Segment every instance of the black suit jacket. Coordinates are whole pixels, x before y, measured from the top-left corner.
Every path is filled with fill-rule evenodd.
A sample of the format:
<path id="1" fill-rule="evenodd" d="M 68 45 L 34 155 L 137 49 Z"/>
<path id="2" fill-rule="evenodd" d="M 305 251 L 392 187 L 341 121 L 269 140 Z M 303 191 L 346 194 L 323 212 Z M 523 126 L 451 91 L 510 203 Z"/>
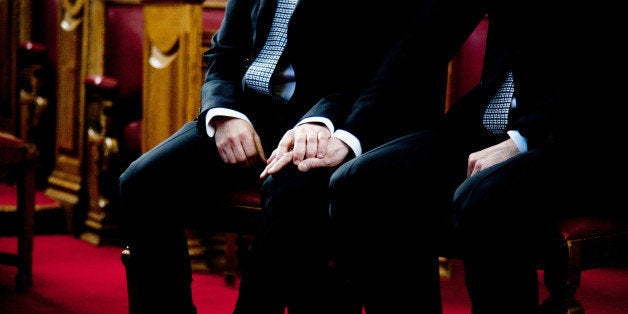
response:
<path id="1" fill-rule="evenodd" d="M 222 107 L 244 112 L 253 122 L 264 142 L 272 146 L 285 130 L 294 126 L 300 119 L 312 116 L 322 116 L 330 119 L 336 128 L 343 129 L 347 120 L 354 108 L 353 103 L 375 75 L 392 46 L 409 28 L 421 1 L 394 0 L 383 3 L 358 0 L 300 0 L 289 24 L 288 45 L 284 60 L 293 66 L 297 82 L 294 97 L 288 106 L 276 106 L 270 105 L 244 88 L 242 78 L 246 69 L 262 48 L 269 32 L 276 4 L 276 0 L 229 0 L 221 27 L 212 40 L 212 47 L 203 55 L 208 67 L 205 83 L 202 88 L 201 117 L 210 108 Z M 389 139 L 403 132 L 402 127 L 391 115 L 372 117 L 378 123 L 367 127 L 380 129 Z M 430 93 L 434 98 L 443 97 L 446 66 L 441 68 L 441 81 L 428 83 L 434 87 Z"/>
<path id="2" fill-rule="evenodd" d="M 613 36 L 625 37 L 622 33 L 626 19 L 618 16 L 620 9 L 609 3 L 576 3 L 564 0 L 430 0 L 417 18 L 410 34 L 398 43 L 371 86 L 358 100 L 345 128 L 360 138 L 375 138 L 376 134 L 366 125 L 378 125 L 377 118 L 386 111 L 395 110 L 400 116 L 412 116 L 411 112 L 416 111 L 427 115 L 414 120 L 418 128 L 429 127 L 442 118 L 431 109 L 436 106 L 423 96 L 430 91 L 429 81 L 434 79 L 437 69 L 448 63 L 484 16 L 488 15 L 489 23 L 486 52 L 481 83 L 449 111 L 449 121 L 454 121 L 460 130 L 481 132 L 481 113 L 507 67 L 513 68 L 516 87 L 517 108 L 511 112 L 510 128 L 519 130 L 527 139 L 530 148 L 549 145 L 562 147 L 582 153 L 602 149 L 611 135 L 626 133 L 599 122 L 619 116 L 612 114 L 613 103 L 625 103 L 620 94 L 608 95 L 604 91 L 622 86 L 609 78 L 620 77 L 613 73 L 623 66 L 625 58 L 615 55 L 621 50 Z M 413 106 L 392 106 L 401 98 L 415 99 Z M 622 125 L 615 120 L 614 126 Z"/>

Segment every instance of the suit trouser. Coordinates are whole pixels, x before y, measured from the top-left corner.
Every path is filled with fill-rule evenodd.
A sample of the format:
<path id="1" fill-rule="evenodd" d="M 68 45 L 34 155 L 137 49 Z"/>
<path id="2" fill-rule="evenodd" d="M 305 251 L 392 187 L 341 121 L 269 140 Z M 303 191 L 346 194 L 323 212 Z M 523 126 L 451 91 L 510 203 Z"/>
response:
<path id="1" fill-rule="evenodd" d="M 466 160 L 471 151 L 469 143 L 454 143 L 452 139 L 432 132 L 419 132 L 385 144 L 344 165 L 333 175 L 331 183 L 332 217 L 339 230 L 343 230 L 338 262 L 360 294 L 363 304 L 395 303 L 404 314 L 416 312 L 427 306 L 438 310 L 433 301 L 440 300 L 435 291 L 438 282 L 427 280 L 429 267 L 417 260 L 433 250 L 440 251 L 438 247 L 440 232 L 447 229 L 447 221 L 451 222 L 463 253 L 467 285 L 473 305 L 473 313 L 535 313 L 538 305 L 538 287 L 535 258 L 539 248 L 538 241 L 551 223 L 561 218 L 597 210 L 596 202 L 612 196 L 609 187 L 602 178 L 608 172 L 582 167 L 582 160 L 574 158 L 573 152 L 562 152 L 555 149 L 534 149 L 478 173 L 469 179 L 465 179 Z M 400 286 L 403 281 L 411 281 L 410 293 Z M 426 287 L 428 294 L 420 293 L 420 286 Z M 374 269 L 379 269 L 380 278 L 374 277 Z M 385 253 L 376 249 L 387 247 Z M 451 219 L 443 218 L 442 215 L 450 215 Z M 417 269 L 421 264 L 424 272 Z M 423 283 L 417 282 L 422 276 Z"/>
<path id="2" fill-rule="evenodd" d="M 334 227 L 337 231 L 339 244 L 337 262 L 338 271 L 348 282 L 350 288 L 355 294 L 354 298 L 363 304 L 368 314 L 391 313 L 441 313 L 441 304 L 437 257 L 432 252 L 436 221 L 444 223 L 445 216 L 441 215 L 446 196 L 435 165 L 434 133 L 425 132 L 413 137 L 404 137 L 369 151 L 341 166 L 332 176 L 330 185 L 331 201 L 330 213 Z"/>
<path id="3" fill-rule="evenodd" d="M 196 313 L 191 296 L 191 268 L 185 231 L 190 221 L 197 221 L 201 224 L 213 225 L 211 202 L 218 196 L 222 188 L 235 183 L 232 179 L 239 170 L 234 169 L 233 174 L 219 159 L 213 141 L 199 133 L 194 121 L 186 124 L 174 134 L 154 148 L 141 156 L 130 165 L 120 177 L 120 193 L 125 237 L 132 249 L 132 259 L 136 266 L 138 313 L 147 313 L 168 307 L 180 309 L 181 313 Z"/>
<path id="4" fill-rule="evenodd" d="M 259 308 L 260 304 L 268 304 L 267 300 L 282 296 L 278 303 L 287 306 L 289 313 L 331 313 L 348 313 L 359 314 L 361 310 L 357 303 L 353 303 L 344 284 L 336 275 L 334 267 L 334 237 L 328 213 L 328 185 L 331 169 L 317 169 L 303 173 L 291 165 L 264 180 L 261 191 L 263 214 L 263 220 L 253 248 L 250 266 L 244 273 L 241 284 L 239 297 L 235 313 L 281 313 L 271 307 Z"/>
<path id="5" fill-rule="evenodd" d="M 260 169 L 248 170 L 224 164 L 217 153 L 215 143 L 197 130 L 194 122 L 185 125 L 170 137 L 132 163 L 120 177 L 121 201 L 124 218 L 124 231 L 133 251 L 133 263 L 137 264 L 138 313 L 151 313 L 164 308 L 179 308 L 181 313 L 196 313 L 191 294 L 191 266 L 184 229 L 192 222 L 205 227 L 220 227 L 211 203 L 220 199 L 222 192 L 245 181 L 250 182 L 259 177 Z M 250 269 L 244 269 L 237 309 L 238 313 L 282 313 L 285 305 L 293 308 L 292 313 L 315 313 L 328 305 L 329 298 L 336 297 L 330 307 L 340 300 L 337 296 L 341 289 L 328 285 L 337 284 L 329 272 L 330 255 L 329 238 L 329 219 L 327 215 L 327 191 L 329 171 L 317 171 L 301 173 L 289 167 L 285 171 L 266 180 L 263 191 L 264 217 L 256 239 Z"/>
<path id="6" fill-rule="evenodd" d="M 535 313 L 538 309 L 538 281 L 536 268 L 544 246 L 542 241 L 546 240 L 558 220 L 580 215 L 599 215 L 611 217 L 619 217 L 626 215 L 618 211 L 619 189 L 608 180 L 609 175 L 617 175 L 625 168 L 611 158 L 604 158 L 605 162 L 601 164 L 598 151 L 580 152 L 573 149 L 560 150 L 557 146 L 533 149 L 480 172 L 462 183 L 453 196 L 453 203 L 455 228 L 461 235 L 467 286 L 472 302 L 473 314 L 502 312 L 517 313 Z"/>

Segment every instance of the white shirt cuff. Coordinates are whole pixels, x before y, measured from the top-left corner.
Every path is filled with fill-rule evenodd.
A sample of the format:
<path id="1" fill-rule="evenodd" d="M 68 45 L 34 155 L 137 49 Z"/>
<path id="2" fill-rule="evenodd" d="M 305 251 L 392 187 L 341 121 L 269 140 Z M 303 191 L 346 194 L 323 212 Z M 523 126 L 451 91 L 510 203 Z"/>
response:
<path id="1" fill-rule="evenodd" d="M 249 119 L 243 114 L 237 111 L 231 109 L 221 108 L 213 108 L 208 111 L 205 118 L 206 132 L 209 137 L 213 137 L 215 134 L 215 128 L 211 120 L 217 116 L 225 116 L 230 117 L 239 118 L 251 123 Z"/>
<path id="2" fill-rule="evenodd" d="M 519 131 L 514 130 L 510 130 L 506 132 L 509 136 L 514 142 L 518 149 L 521 153 L 527 152 L 527 139 L 520 134 Z"/>
<path id="3" fill-rule="evenodd" d="M 340 129 L 333 133 L 333 137 L 340 139 L 342 141 L 350 147 L 356 157 L 361 155 L 362 153 L 361 145 L 358 139 L 352 134 L 344 130 Z"/>
<path id="4" fill-rule="evenodd" d="M 300 121 L 297 125 L 300 125 L 306 123 L 322 123 L 331 131 L 329 132 L 333 134 L 335 130 L 333 123 L 328 119 L 323 117 L 310 117 Z"/>

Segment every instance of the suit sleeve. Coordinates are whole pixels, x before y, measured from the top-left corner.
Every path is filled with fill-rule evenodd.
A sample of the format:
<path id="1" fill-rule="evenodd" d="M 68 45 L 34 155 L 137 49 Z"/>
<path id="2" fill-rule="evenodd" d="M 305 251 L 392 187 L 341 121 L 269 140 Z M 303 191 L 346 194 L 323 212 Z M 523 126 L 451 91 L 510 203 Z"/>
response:
<path id="1" fill-rule="evenodd" d="M 239 0 L 229 0 L 227 5 L 222 23 L 216 34 L 212 37 L 211 46 L 202 56 L 207 67 L 204 83 L 201 89 L 201 103 L 199 114 L 203 116 L 208 109 L 218 107 L 228 108 L 238 111 L 242 92 L 242 77 L 246 68 L 251 49 L 252 25 L 250 14 L 249 1 Z"/>
<path id="2" fill-rule="evenodd" d="M 457 0 L 433 0 L 425 2 L 423 9 L 418 13 L 411 30 L 393 47 L 376 76 L 365 91 L 354 104 L 343 128 L 359 138 L 365 151 L 403 134 L 422 129 L 432 127 L 444 112 L 444 101 L 448 63 L 485 15 L 485 7 L 483 1 Z"/>

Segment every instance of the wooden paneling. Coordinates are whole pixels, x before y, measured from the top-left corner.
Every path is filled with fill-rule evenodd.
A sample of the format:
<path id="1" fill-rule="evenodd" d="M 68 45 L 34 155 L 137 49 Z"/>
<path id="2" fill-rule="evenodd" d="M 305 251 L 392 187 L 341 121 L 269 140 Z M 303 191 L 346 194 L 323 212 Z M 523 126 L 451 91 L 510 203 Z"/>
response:
<path id="1" fill-rule="evenodd" d="M 202 59 L 199 55 L 202 43 L 202 8 L 201 1 L 144 1 L 144 50 L 143 97 L 142 150 L 146 151 L 152 148 L 172 134 L 186 122 L 193 120 L 198 112 L 202 79 L 201 67 Z"/>
<path id="2" fill-rule="evenodd" d="M 56 158 L 55 168 L 48 180 L 50 185 L 45 193 L 63 202 L 70 221 L 69 227 L 72 231 L 76 222 L 73 216 L 78 207 L 85 189 L 84 184 L 84 157 L 86 149 L 85 104 L 85 91 L 83 80 L 89 75 L 97 75 L 103 73 L 104 43 L 104 0 L 60 0 L 58 29 L 59 41 L 57 67 L 57 101 Z M 84 210 L 78 213 L 84 214 Z"/>

